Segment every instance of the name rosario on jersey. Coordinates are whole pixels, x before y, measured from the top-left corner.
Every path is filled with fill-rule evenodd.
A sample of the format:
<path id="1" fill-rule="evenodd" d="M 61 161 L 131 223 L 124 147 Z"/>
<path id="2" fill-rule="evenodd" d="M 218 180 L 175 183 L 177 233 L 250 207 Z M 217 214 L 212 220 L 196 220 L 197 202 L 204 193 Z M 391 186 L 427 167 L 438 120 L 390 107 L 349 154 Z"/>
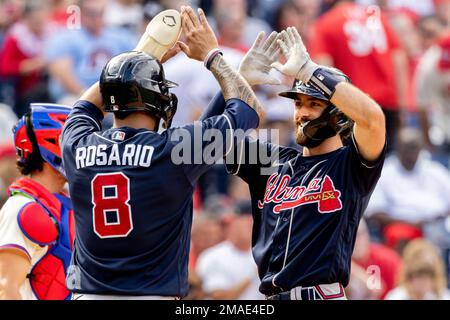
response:
<path id="1" fill-rule="evenodd" d="M 341 192 L 335 188 L 332 180 L 327 174 L 322 178 L 317 178 L 312 180 L 307 187 L 303 186 L 299 186 L 289 187 L 292 178 L 288 175 L 280 175 L 278 172 L 270 176 L 267 182 L 265 195 L 262 201 L 258 201 L 258 208 L 263 210 L 264 204 L 275 203 L 273 210 L 274 214 L 279 214 L 283 210 L 291 209 L 305 204 L 316 203 L 318 204 L 318 211 L 321 213 L 328 213 L 337 211 L 342 209 Z"/>
<path id="2" fill-rule="evenodd" d="M 93 166 L 109 166 L 113 165 L 120 166 L 132 166 L 149 167 L 151 163 L 154 147 L 145 145 L 128 144 L 127 143 L 123 149 L 123 153 L 120 152 L 118 144 L 112 144 L 109 150 L 107 144 L 102 144 L 98 145 L 94 145 L 86 147 L 80 147 L 76 149 L 76 165 L 77 169 Z"/>

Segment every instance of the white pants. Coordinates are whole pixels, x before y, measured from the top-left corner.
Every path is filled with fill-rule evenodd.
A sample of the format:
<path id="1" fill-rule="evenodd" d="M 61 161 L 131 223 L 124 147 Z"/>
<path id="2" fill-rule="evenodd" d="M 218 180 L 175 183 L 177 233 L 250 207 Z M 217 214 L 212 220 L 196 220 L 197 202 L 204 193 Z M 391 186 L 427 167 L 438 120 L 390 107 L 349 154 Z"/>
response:
<path id="1" fill-rule="evenodd" d="M 178 297 L 168 296 L 134 296 L 112 295 L 108 295 L 88 294 L 74 293 L 72 296 L 72 300 L 176 300 L 180 299 Z"/>

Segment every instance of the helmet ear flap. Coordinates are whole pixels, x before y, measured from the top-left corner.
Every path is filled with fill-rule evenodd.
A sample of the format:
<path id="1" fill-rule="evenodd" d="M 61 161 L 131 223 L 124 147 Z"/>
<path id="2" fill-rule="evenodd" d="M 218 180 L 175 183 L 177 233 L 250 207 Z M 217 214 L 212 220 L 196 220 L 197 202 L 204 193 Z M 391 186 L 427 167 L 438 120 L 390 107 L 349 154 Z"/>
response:
<path id="1" fill-rule="evenodd" d="M 302 128 L 304 134 L 309 140 L 303 145 L 311 148 L 320 145 L 324 140 L 342 132 L 352 127 L 352 121 L 336 107 L 330 103 L 318 118 L 310 121 Z"/>
<path id="2" fill-rule="evenodd" d="M 178 100 L 177 96 L 175 94 L 171 93 L 170 94 L 170 101 L 165 111 L 165 117 L 163 125 L 163 128 L 166 129 L 170 128 L 173 118 L 177 110 Z"/>
<path id="3" fill-rule="evenodd" d="M 24 157 L 24 160 L 29 161 L 33 161 L 32 160 L 37 158 L 42 159 L 39 149 L 36 136 L 34 131 L 33 126 L 31 119 L 31 111 L 30 111 L 25 114 L 24 119 L 24 123 L 27 136 L 30 142 L 32 147 L 31 151 L 29 155 Z"/>

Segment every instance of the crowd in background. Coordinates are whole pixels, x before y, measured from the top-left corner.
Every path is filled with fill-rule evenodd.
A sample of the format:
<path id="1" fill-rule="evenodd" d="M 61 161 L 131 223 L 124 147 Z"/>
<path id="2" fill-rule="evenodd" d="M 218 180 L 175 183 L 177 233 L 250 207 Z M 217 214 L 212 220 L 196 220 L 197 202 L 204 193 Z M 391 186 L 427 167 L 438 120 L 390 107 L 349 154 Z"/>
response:
<path id="1" fill-rule="evenodd" d="M 334 66 L 344 71 L 356 85 L 374 98 L 385 111 L 388 134 L 388 154 L 382 174 L 359 228 L 353 258 L 351 279 L 347 292 L 349 299 L 449 299 L 450 243 L 450 0 L 358 0 L 353 15 L 365 15 L 367 23 L 350 23 L 343 26 L 350 43 L 343 42 L 332 25 L 339 6 L 350 5 L 346 1 L 326 0 L 165 0 L 155 1 L 133 0 L 38 0 L 0 0 L 0 205 L 6 201 L 6 188 L 19 174 L 15 167 L 15 156 L 11 128 L 29 108 L 31 102 L 45 102 L 71 105 L 83 91 L 97 80 L 104 65 L 114 55 L 133 49 L 149 21 L 163 9 L 178 9 L 185 4 L 203 7 L 216 34 L 225 57 L 235 68 L 262 29 L 267 35 L 273 30 L 279 31 L 295 25 L 315 62 Z M 245 183 L 227 173 L 223 165 L 217 165 L 201 178 L 194 197 L 194 216 L 190 257 L 190 299 L 264 299 L 258 291 L 259 281 L 251 253 L 251 231 L 252 225 L 250 195 Z M 171 91 L 178 96 L 179 106 L 172 125 L 181 126 L 197 120 L 210 100 L 220 89 L 201 62 L 190 60 L 182 53 L 165 63 L 166 78 L 180 85 Z M 279 133 L 266 139 L 277 139 L 279 144 L 295 147 L 293 115 L 294 105 L 290 100 L 279 97 L 278 93 L 291 86 L 293 81 L 278 74 L 283 86 L 263 86 L 256 88 L 257 95 L 265 109 L 265 118 L 260 128 Z M 351 50 L 355 59 L 345 54 L 345 50 Z"/>

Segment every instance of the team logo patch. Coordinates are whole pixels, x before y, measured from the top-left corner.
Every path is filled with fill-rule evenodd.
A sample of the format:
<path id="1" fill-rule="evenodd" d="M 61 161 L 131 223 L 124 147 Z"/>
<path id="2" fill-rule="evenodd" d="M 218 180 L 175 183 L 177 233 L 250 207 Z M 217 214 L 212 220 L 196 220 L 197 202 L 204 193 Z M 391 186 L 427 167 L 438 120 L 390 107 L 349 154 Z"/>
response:
<path id="1" fill-rule="evenodd" d="M 163 23 L 164 23 L 170 27 L 174 27 L 176 25 L 176 21 L 174 17 L 170 15 L 167 15 L 163 17 Z"/>
<path id="2" fill-rule="evenodd" d="M 116 141 L 123 141 L 125 138 L 125 133 L 121 131 L 118 131 L 113 134 L 112 139 Z"/>
<path id="3" fill-rule="evenodd" d="M 288 187 L 291 179 L 290 175 L 282 175 L 275 173 L 269 177 L 266 187 L 266 190 L 263 201 L 258 201 L 258 206 L 261 210 L 266 203 L 275 203 L 273 210 L 274 214 L 278 214 L 283 210 L 292 209 L 302 205 L 313 203 L 317 203 L 319 213 L 331 213 L 342 209 L 341 192 L 335 188 L 332 180 L 327 174 L 322 178 L 312 180 L 307 187 L 303 186 Z"/>

